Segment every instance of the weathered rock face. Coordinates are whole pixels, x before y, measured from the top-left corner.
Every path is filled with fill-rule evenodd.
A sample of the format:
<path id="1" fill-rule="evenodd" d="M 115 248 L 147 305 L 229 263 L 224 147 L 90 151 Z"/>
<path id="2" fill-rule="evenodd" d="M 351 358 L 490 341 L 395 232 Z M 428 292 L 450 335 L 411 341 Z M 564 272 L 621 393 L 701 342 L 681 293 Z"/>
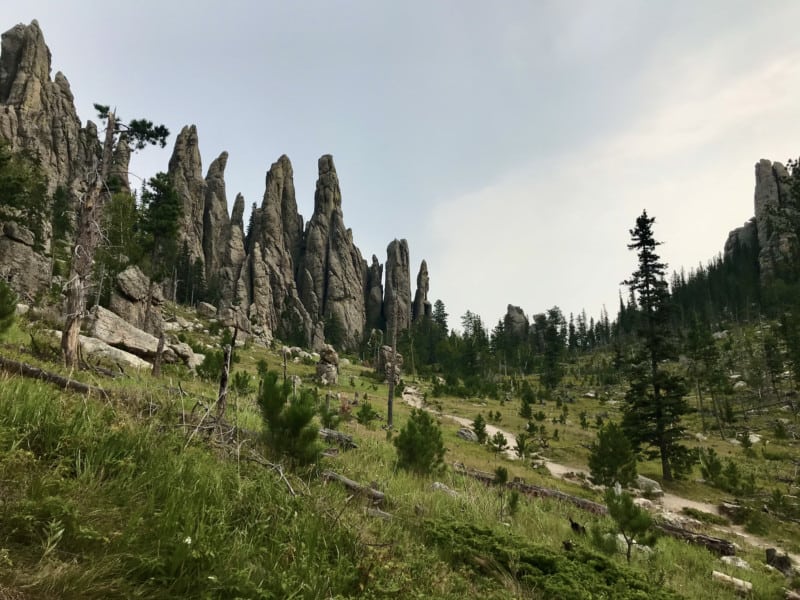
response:
<path id="1" fill-rule="evenodd" d="M 423 259 L 417 278 L 417 288 L 414 300 L 412 314 L 412 321 L 415 322 L 419 319 L 426 316 L 430 317 L 432 313 L 432 306 L 427 297 L 429 290 L 429 275 L 426 261 Z"/>
<path id="2" fill-rule="evenodd" d="M 239 292 L 238 287 L 242 270 L 246 257 L 244 243 L 244 228 L 243 223 L 244 199 L 240 193 L 236 198 L 225 238 L 225 243 L 221 253 L 221 266 L 218 277 L 220 293 L 220 306 L 219 317 L 225 325 L 237 325 L 242 329 L 248 330 L 244 322 L 248 306 L 242 307 L 239 303 L 240 299 L 249 303 L 249 295 L 246 288 Z"/>
<path id="3" fill-rule="evenodd" d="M 48 192 L 52 193 L 60 185 L 66 190 L 72 202 L 84 188 L 85 173 L 94 165 L 99 153 L 99 145 L 94 125 L 90 123 L 83 130 L 75 109 L 73 96 L 67 79 L 59 71 L 51 81 L 51 55 L 38 24 L 35 20 L 29 25 L 17 25 L 2 35 L 0 58 L 0 138 L 8 141 L 13 150 L 24 150 L 38 159 L 48 182 Z M 12 238 L 6 234 L 0 242 L 0 266 L 13 276 L 12 285 L 19 294 L 34 296 L 49 286 L 51 229 L 49 222 L 44 224 L 41 251 L 34 252 L 31 245 Z"/>
<path id="4" fill-rule="evenodd" d="M 303 237 L 303 221 L 297 210 L 292 166 L 285 154 L 272 164 L 266 176 L 265 192 L 261 207 L 253 214 L 250 235 L 247 241 L 247 271 L 250 275 L 250 282 L 243 282 L 241 293 L 249 293 L 249 298 L 241 300 L 257 307 L 254 312 L 262 325 L 284 339 L 296 339 L 301 336 L 307 343 L 311 341 L 313 332 L 313 321 L 300 299 L 295 281 L 297 262 L 301 258 Z"/>
<path id="5" fill-rule="evenodd" d="M 73 190 L 79 188 L 85 172 L 97 155 L 99 145 L 94 127 L 83 130 L 75 109 L 73 96 L 68 81 L 62 73 L 56 73 L 54 80 L 50 80 L 51 56 L 38 22 L 34 20 L 30 25 L 17 25 L 2 35 L 2 50 L 0 54 L 0 136 L 10 142 L 13 149 L 23 149 L 38 157 L 49 183 L 51 193 L 59 184 Z"/>
<path id="6" fill-rule="evenodd" d="M 768 283 L 776 277 L 785 276 L 787 272 L 796 269 L 797 262 L 800 258 L 800 248 L 796 226 L 798 222 L 799 208 L 791 197 L 788 182 L 789 175 L 784 166 L 780 163 L 762 159 L 755 166 L 756 183 L 754 197 L 756 226 L 759 248 L 759 264 L 762 283 Z"/>
<path id="7" fill-rule="evenodd" d="M 28 229 L 14 222 L 0 223 L 0 276 L 10 283 L 13 289 L 26 299 L 34 297 L 39 291 L 47 289 L 50 283 L 50 260 L 33 250 L 34 236 Z"/>
<path id="8" fill-rule="evenodd" d="M 354 245 L 351 230 L 345 228 L 341 206 L 341 192 L 333 160 L 330 155 L 323 155 L 318 162 L 319 175 L 316 188 L 314 213 L 306 228 L 305 237 L 305 249 L 298 272 L 298 284 L 300 298 L 315 324 L 327 322 L 330 330 L 335 330 L 339 339 L 333 341 L 345 348 L 356 348 L 362 339 L 366 320 L 365 304 L 366 264 L 358 248 Z"/>
<path id="9" fill-rule="evenodd" d="M 203 249 L 204 215 L 206 184 L 202 176 L 202 166 L 196 125 L 184 127 L 177 137 L 172 155 L 169 162 L 168 173 L 170 180 L 181 200 L 182 213 L 179 229 L 179 248 L 185 243 L 192 261 L 198 260 L 205 261 Z"/>
<path id="10" fill-rule="evenodd" d="M 325 333 L 344 349 L 356 349 L 368 328 L 383 329 L 398 308 L 398 330 L 409 327 L 413 313 L 417 318 L 429 311 L 427 265 L 420 270 L 417 302 L 411 302 L 407 243 L 395 241 L 390 245 L 385 287 L 382 280 L 385 271 L 375 256 L 369 269 L 343 220 L 341 189 L 332 156 L 319 158 L 314 213 L 305 230 L 302 216 L 298 214 L 291 162 L 283 155 L 268 170 L 263 204 L 253 213 L 252 224 L 245 239 L 243 219 L 244 199 L 239 196 L 229 219 L 224 174 L 229 156 L 224 152 L 211 164 L 204 179 L 196 126 L 184 126 L 176 139 L 168 170 L 169 178 L 181 200 L 182 214 L 179 226 L 179 252 L 185 244 L 191 261 L 202 263 L 209 287 L 219 290 L 219 317 L 225 324 L 256 331 L 262 341 L 269 341 L 273 335 L 319 348 L 325 343 Z M 74 208 L 86 186 L 87 174 L 96 172 L 101 148 L 94 123 L 81 128 L 69 84 L 60 72 L 50 79 L 51 57 L 36 21 L 27 26 L 18 25 L 3 35 L 0 57 L 0 136 L 10 141 L 12 149 L 24 149 L 41 159 L 51 192 L 63 185 Z M 50 227 L 46 228 L 42 253 L 34 252 L 28 229 L 5 223 L 0 232 L 0 274 L 9 275 L 17 290 L 32 296 L 50 286 Z M 130 323 L 158 335 L 161 330 L 160 297 L 140 272 L 121 273 L 110 307 Z M 110 174 L 120 190 L 129 191 L 128 167 L 131 149 L 121 142 L 114 151 Z"/>
<path id="11" fill-rule="evenodd" d="M 510 305 L 507 306 L 507 312 L 504 321 L 504 325 L 508 333 L 521 338 L 527 335 L 529 327 L 529 322 L 524 312 L 521 307 Z"/>
<path id="12" fill-rule="evenodd" d="M 732 259 L 736 249 L 749 248 L 758 248 L 758 238 L 755 217 L 739 228 L 732 230 L 729 234 L 724 247 L 724 259 Z"/>
<path id="13" fill-rule="evenodd" d="M 387 335 L 391 336 L 394 331 L 401 332 L 409 328 L 411 319 L 411 296 L 410 285 L 409 252 L 406 239 L 399 240 L 395 239 L 387 246 L 386 279 L 383 313 L 385 317 L 387 326 Z"/>
<path id="14" fill-rule="evenodd" d="M 224 178 L 224 173 L 228 158 L 228 152 L 223 152 L 210 166 L 205 181 L 205 192 L 203 214 L 203 233 L 202 242 L 206 271 L 206 281 L 219 283 L 220 270 L 223 266 L 224 252 L 228 238 L 231 234 L 225 183 Z"/>
<path id="15" fill-rule="evenodd" d="M 368 267 L 366 279 L 366 298 L 365 302 L 366 324 L 366 331 L 371 331 L 374 329 L 383 330 L 385 323 L 383 311 L 383 265 L 380 264 L 376 256 L 372 255 L 372 264 Z"/>
<path id="16" fill-rule="evenodd" d="M 111 311 L 133 326 L 155 336 L 159 336 L 163 329 L 163 320 L 161 310 L 164 300 L 159 286 L 151 283 L 150 279 L 136 266 L 132 266 L 119 273 L 115 281 L 115 287 L 112 293 L 109 307 Z"/>

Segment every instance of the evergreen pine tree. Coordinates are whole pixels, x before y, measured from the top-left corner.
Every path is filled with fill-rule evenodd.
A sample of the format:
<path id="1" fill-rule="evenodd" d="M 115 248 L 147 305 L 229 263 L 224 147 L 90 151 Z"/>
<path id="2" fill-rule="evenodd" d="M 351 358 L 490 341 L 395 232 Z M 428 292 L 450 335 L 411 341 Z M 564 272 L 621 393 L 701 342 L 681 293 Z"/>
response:
<path id="1" fill-rule="evenodd" d="M 655 220 L 644 211 L 630 232 L 632 242 L 627 247 L 637 252 L 638 268 L 625 283 L 637 297 L 640 314 L 637 319 L 637 331 L 643 343 L 643 351 L 632 368 L 630 386 L 626 396 L 626 404 L 622 426 L 636 448 L 649 447 L 656 449 L 648 455 L 660 456 L 663 479 L 670 480 L 689 469 L 693 456 L 679 441 L 685 432 L 680 419 L 689 409 L 684 397 L 686 391 L 682 378 L 665 370 L 662 362 L 675 357 L 675 350 L 669 338 L 669 294 L 664 276 L 666 267 L 655 250 L 660 243 L 655 240 L 652 227 Z"/>
<path id="2" fill-rule="evenodd" d="M 421 409 L 413 409 L 408 421 L 394 441 L 398 457 L 398 466 L 419 474 L 427 474 L 441 467 L 443 463 L 445 449 L 440 427 L 429 413 Z"/>
<path id="3" fill-rule="evenodd" d="M 303 389 L 295 398 L 289 399 L 292 394 L 292 385 L 288 380 L 280 382 L 277 372 L 270 371 L 265 373 L 260 386 L 257 401 L 260 408 L 264 425 L 264 438 L 268 446 L 275 452 L 287 455 L 300 464 L 314 463 L 320 455 L 321 449 L 317 441 L 318 433 L 317 428 L 312 421 L 315 414 L 315 398 L 309 390 Z"/>
<path id="4" fill-rule="evenodd" d="M 595 484 L 610 486 L 618 483 L 624 487 L 630 487 L 636 479 L 636 459 L 632 446 L 621 427 L 613 422 L 609 422 L 598 431 L 596 442 L 592 444 L 588 461 L 592 480 Z"/>
<path id="5" fill-rule="evenodd" d="M 634 504 L 633 499 L 629 494 L 623 492 L 619 489 L 612 489 L 606 491 L 605 500 L 610 515 L 627 544 L 626 559 L 630 562 L 632 545 L 638 540 L 639 543 L 648 542 L 652 543 L 655 539 L 648 534 L 652 524 L 652 518 L 646 510 Z"/>

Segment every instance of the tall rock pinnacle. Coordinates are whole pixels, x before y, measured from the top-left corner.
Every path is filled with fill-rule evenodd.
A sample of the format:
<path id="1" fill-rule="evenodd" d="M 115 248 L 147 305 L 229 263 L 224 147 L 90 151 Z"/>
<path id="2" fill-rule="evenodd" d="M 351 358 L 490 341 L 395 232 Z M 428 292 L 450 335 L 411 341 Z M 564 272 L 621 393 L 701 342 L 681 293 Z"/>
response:
<path id="1" fill-rule="evenodd" d="M 177 137 L 172 155 L 169 162 L 168 173 L 171 182 L 181 200 L 182 213 L 179 229 L 179 249 L 185 242 L 192 262 L 199 260 L 204 263 L 205 259 L 203 248 L 204 218 L 206 184 L 202 174 L 202 166 L 197 129 L 194 124 L 183 128 Z"/>
<path id="2" fill-rule="evenodd" d="M 306 228 L 305 239 L 305 249 L 298 273 L 298 282 L 300 297 L 313 320 L 318 324 L 325 323 L 330 339 L 325 341 L 353 350 L 362 341 L 366 319 L 365 306 L 367 265 L 359 250 L 353 243 L 352 232 L 344 226 L 339 183 L 332 156 L 324 155 L 319 159 L 314 212 Z"/>
<path id="3" fill-rule="evenodd" d="M 303 220 L 297 209 L 293 177 L 293 170 L 290 160 L 284 155 L 272 164 L 266 176 L 264 196 L 261 207 L 252 215 L 252 226 L 247 242 L 247 272 L 251 273 L 252 281 L 249 287 L 251 314 L 270 336 L 277 334 L 285 341 L 296 343 L 310 343 L 314 330 L 312 320 L 299 298 L 295 280 L 296 265 L 301 253 Z"/>
<path id="4" fill-rule="evenodd" d="M 219 279 L 219 272 L 222 265 L 222 257 L 226 239 L 230 234 L 230 226 L 224 174 L 228 158 L 228 152 L 222 152 L 219 157 L 212 162 L 205 179 L 205 189 L 203 215 L 203 227 L 202 242 L 206 271 L 206 281 L 211 282 Z"/>
<path id="5" fill-rule="evenodd" d="M 386 277 L 385 292 L 383 313 L 387 324 L 387 335 L 391 336 L 396 326 L 398 333 L 408 329 L 411 321 L 411 302 L 409 256 L 408 244 L 405 239 L 399 240 L 395 239 L 387 246 Z"/>
<path id="6" fill-rule="evenodd" d="M 429 275 L 426 261 L 423 259 L 417 278 L 417 288 L 414 300 L 412 314 L 412 322 L 415 322 L 426 315 L 430 317 L 432 312 L 432 308 L 431 304 L 428 300 L 429 284 Z"/>

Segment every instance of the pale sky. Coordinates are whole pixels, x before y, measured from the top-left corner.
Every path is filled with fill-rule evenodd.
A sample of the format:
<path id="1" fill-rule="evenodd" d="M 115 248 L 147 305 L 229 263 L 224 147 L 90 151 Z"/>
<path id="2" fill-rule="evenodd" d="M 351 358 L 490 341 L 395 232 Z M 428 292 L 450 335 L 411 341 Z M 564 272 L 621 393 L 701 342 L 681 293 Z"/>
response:
<path id="1" fill-rule="evenodd" d="M 427 258 L 431 281 L 430 300 L 443 299 L 453 327 L 468 308 L 492 327 L 512 302 L 531 315 L 558 304 L 566 314 L 584 309 L 596 317 L 604 303 L 615 317 L 619 284 L 635 269 L 635 256 L 626 249 L 630 229 L 643 208 L 656 218 L 655 233 L 670 269 L 691 268 L 720 252 L 729 231 L 753 216 L 753 165 L 761 158 L 784 161 L 800 154 L 800 2 L 771 0 L 569 1 L 300 1 L 272 2 L 27 0 L 4 6 L 2 30 L 38 19 L 53 55 L 53 74 L 60 69 L 70 81 L 82 120 L 93 118 L 92 102 L 114 105 L 125 119 L 145 116 L 173 131 L 167 150 L 148 149 L 136 158 L 132 170 L 146 178 L 166 168 L 174 137 L 184 124 L 197 124 L 204 169 L 225 149 L 230 153 L 226 175 L 229 203 L 241 191 L 248 205 L 262 200 L 266 169 L 284 152 L 293 162 L 299 209 L 307 221 L 311 217 L 318 156 L 333 154 L 342 188 L 344 220 L 367 261 L 373 253 L 384 263 L 386 246 L 394 237 L 408 239 L 412 263 L 412 294 L 420 261 Z"/>

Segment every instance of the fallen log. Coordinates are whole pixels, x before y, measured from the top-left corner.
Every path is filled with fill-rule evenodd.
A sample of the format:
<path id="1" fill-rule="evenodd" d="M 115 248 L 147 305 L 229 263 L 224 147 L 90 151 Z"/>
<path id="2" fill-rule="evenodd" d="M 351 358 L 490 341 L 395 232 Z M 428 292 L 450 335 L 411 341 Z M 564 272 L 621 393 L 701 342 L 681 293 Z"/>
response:
<path id="1" fill-rule="evenodd" d="M 355 449 L 358 447 L 353 440 L 352 436 L 338 431 L 326 428 L 321 428 L 319 431 L 319 435 L 326 441 L 335 443 L 345 449 Z"/>
<path id="2" fill-rule="evenodd" d="M 383 503 L 385 499 L 384 493 L 365 485 L 359 483 L 332 471 L 324 471 L 321 477 L 325 480 L 334 480 L 340 483 L 353 492 L 363 495 L 371 499 L 374 504 L 378 505 Z"/>
<path id="3" fill-rule="evenodd" d="M 527 484 L 521 481 L 516 480 L 505 484 L 508 488 L 525 494 L 532 497 L 551 498 L 570 503 L 585 511 L 598 515 L 606 515 L 608 511 L 604 505 L 579 497 L 564 493 L 559 490 L 544 487 L 531 484 Z M 454 467 L 457 471 L 479 480 L 488 485 L 495 485 L 495 474 L 468 468 L 458 462 Z"/>
<path id="4" fill-rule="evenodd" d="M 507 488 L 519 491 L 531 497 L 550 498 L 569 503 L 585 511 L 602 516 L 608 514 L 608 510 L 606 506 L 581 497 L 571 495 L 561 491 L 518 481 L 513 481 L 505 484 Z M 697 545 L 701 545 L 721 556 L 735 556 L 735 545 L 726 540 L 693 532 L 689 530 L 665 523 L 655 523 L 654 528 L 666 535 Z M 495 485 L 495 474 L 468 468 L 458 462 L 454 466 L 456 471 L 477 479 L 488 485 Z"/>
<path id="5" fill-rule="evenodd" d="M 717 571 L 712 571 L 712 579 L 732 586 L 736 592 L 742 595 L 747 595 L 751 593 L 753 588 L 752 583 L 733 577 Z"/>
<path id="6" fill-rule="evenodd" d="M 93 386 L 49 372 L 37 367 L 16 361 L 0 356 L 0 368 L 6 372 L 40 380 L 55 384 L 60 387 L 88 395 L 93 394 L 103 397 L 108 397 L 107 393 L 101 388 Z"/>
<path id="7" fill-rule="evenodd" d="M 689 530 L 663 522 L 654 523 L 654 528 L 660 532 L 671 537 L 686 541 L 696 545 L 701 545 L 720 556 L 735 556 L 736 552 L 735 545 L 731 542 L 727 540 L 693 532 Z"/>

